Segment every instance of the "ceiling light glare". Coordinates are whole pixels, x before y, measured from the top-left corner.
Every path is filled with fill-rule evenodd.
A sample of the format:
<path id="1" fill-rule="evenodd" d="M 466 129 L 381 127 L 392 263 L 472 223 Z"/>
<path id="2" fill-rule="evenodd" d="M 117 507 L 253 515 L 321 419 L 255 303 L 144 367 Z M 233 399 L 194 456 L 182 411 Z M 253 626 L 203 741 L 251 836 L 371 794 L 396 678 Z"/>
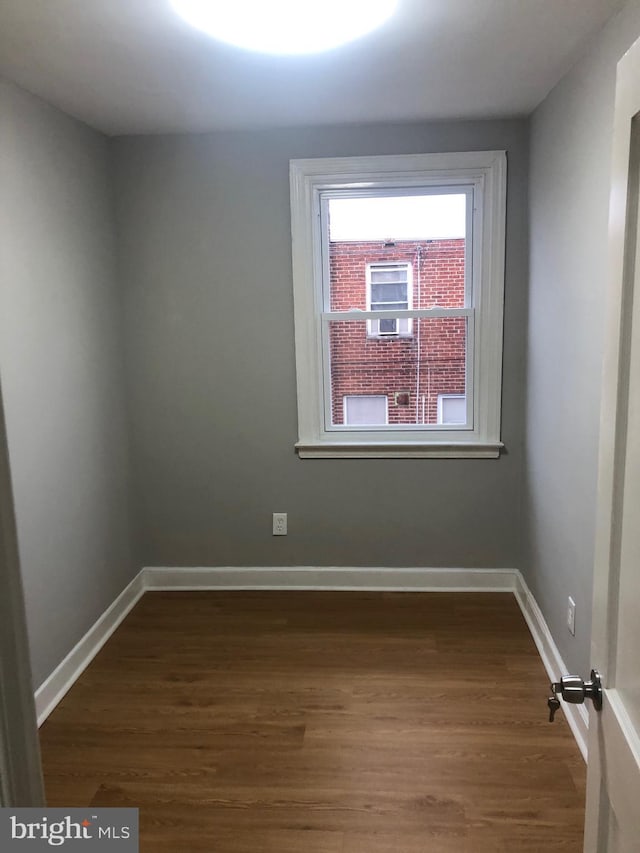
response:
<path id="1" fill-rule="evenodd" d="M 221 41 L 252 51 L 272 54 L 291 55 L 311 54 L 329 50 L 352 41 L 374 30 L 390 18 L 398 4 L 397 0 L 305 0 L 171 0 L 173 7 L 188 23 Z"/>

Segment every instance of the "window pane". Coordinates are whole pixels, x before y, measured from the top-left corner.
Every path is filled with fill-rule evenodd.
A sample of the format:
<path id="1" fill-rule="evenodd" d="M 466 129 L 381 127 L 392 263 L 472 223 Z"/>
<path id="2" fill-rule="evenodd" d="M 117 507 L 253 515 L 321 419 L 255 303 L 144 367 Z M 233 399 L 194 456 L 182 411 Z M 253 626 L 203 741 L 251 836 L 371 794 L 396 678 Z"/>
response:
<path id="1" fill-rule="evenodd" d="M 371 307 L 371 311 L 382 310 L 391 310 L 395 309 L 406 310 L 407 308 L 407 302 L 406 301 L 402 302 L 372 302 Z"/>
<path id="2" fill-rule="evenodd" d="M 466 195 L 462 194 L 329 199 L 329 284 L 325 283 L 326 305 L 332 311 L 356 309 L 365 310 L 368 302 L 405 301 L 408 308 L 465 307 Z M 391 296 L 383 295 L 387 289 Z"/>
<path id="3" fill-rule="evenodd" d="M 406 338 L 399 335 L 371 336 L 367 320 L 329 321 L 329 334 L 331 396 L 330 405 L 332 425 L 344 424 L 344 399 L 356 396 L 386 398 L 388 409 L 388 425 L 438 425 L 438 400 L 442 395 L 464 397 L 466 390 L 466 353 L 467 319 L 456 318 L 416 318 L 406 321 L 412 323 L 412 334 Z M 397 321 L 368 321 L 383 324 Z"/>
<path id="4" fill-rule="evenodd" d="M 344 422 L 348 425 L 385 425 L 387 422 L 387 398 L 383 396 L 346 396 L 344 399 Z"/>
<path id="5" fill-rule="evenodd" d="M 386 283 L 407 282 L 408 271 L 406 266 L 400 266 L 391 270 L 387 268 L 381 269 L 371 268 L 370 272 L 372 283 Z"/>
<path id="6" fill-rule="evenodd" d="M 406 308 L 407 296 L 407 284 L 379 284 L 373 283 L 371 286 L 371 303 L 390 302 L 404 302 Z"/>

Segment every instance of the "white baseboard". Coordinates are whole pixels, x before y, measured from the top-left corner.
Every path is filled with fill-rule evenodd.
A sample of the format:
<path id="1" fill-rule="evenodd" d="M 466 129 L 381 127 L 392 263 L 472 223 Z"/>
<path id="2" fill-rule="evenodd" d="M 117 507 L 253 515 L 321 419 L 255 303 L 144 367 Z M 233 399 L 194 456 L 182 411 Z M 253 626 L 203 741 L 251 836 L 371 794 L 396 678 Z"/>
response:
<path id="1" fill-rule="evenodd" d="M 568 672 L 542 613 L 535 599 L 520 572 L 518 570 L 516 584 L 515 595 L 531 633 L 549 678 L 550 682 L 559 680 L 562 675 Z M 587 761 L 588 744 L 588 712 L 585 705 L 578 705 L 562 702 L 561 707 L 585 761 Z"/>
<path id="2" fill-rule="evenodd" d="M 35 701 L 38 726 L 42 724 L 94 658 L 145 592 L 143 574 L 140 571 L 37 690 L 35 694 Z"/>
<path id="3" fill-rule="evenodd" d="M 148 567 L 143 570 L 145 588 L 149 590 L 205 590 L 209 589 L 296 590 L 377 591 L 515 591 L 518 573 L 512 569 L 411 568 L 317 567 L 198 567 L 192 568 Z"/>
<path id="4" fill-rule="evenodd" d="M 519 571 L 514 569 L 312 567 L 197 567 L 193 568 L 145 567 L 131 582 L 39 688 L 35 696 L 38 725 L 42 724 L 146 591 L 229 590 L 277 590 L 392 591 L 512 592 L 518 601 L 550 680 L 555 681 L 567 671 L 539 607 Z M 581 752 L 586 761 L 588 717 L 585 707 L 563 703 L 562 707 Z"/>

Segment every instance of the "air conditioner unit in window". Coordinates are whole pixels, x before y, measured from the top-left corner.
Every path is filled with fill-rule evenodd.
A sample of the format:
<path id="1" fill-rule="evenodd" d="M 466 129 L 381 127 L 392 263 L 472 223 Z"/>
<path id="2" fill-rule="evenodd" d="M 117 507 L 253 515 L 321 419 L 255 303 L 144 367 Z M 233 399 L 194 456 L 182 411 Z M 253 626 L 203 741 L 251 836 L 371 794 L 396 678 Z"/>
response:
<path id="1" fill-rule="evenodd" d="M 398 335 L 399 333 L 398 326 L 399 324 L 397 319 L 385 319 L 378 321 L 378 334 L 382 336 L 385 335 Z"/>
<path id="2" fill-rule="evenodd" d="M 412 332 L 412 322 L 411 318 L 403 319 L 383 319 L 370 322 L 368 334 L 375 336 L 409 336 Z"/>

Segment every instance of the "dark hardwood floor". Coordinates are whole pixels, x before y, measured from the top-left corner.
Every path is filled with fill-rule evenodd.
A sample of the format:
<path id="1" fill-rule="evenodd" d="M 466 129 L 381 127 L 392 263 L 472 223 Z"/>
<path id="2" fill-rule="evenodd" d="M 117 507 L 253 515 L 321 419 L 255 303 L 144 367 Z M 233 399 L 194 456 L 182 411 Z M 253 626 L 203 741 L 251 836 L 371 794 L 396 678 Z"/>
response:
<path id="1" fill-rule="evenodd" d="M 210 851 L 214 853 L 518 853 L 581 852 L 585 767 L 562 713 L 553 725 L 547 722 L 547 677 L 517 604 L 509 593 L 472 593 L 177 592 L 147 593 L 40 730 L 49 806 L 139 806 L 143 853 Z"/>

